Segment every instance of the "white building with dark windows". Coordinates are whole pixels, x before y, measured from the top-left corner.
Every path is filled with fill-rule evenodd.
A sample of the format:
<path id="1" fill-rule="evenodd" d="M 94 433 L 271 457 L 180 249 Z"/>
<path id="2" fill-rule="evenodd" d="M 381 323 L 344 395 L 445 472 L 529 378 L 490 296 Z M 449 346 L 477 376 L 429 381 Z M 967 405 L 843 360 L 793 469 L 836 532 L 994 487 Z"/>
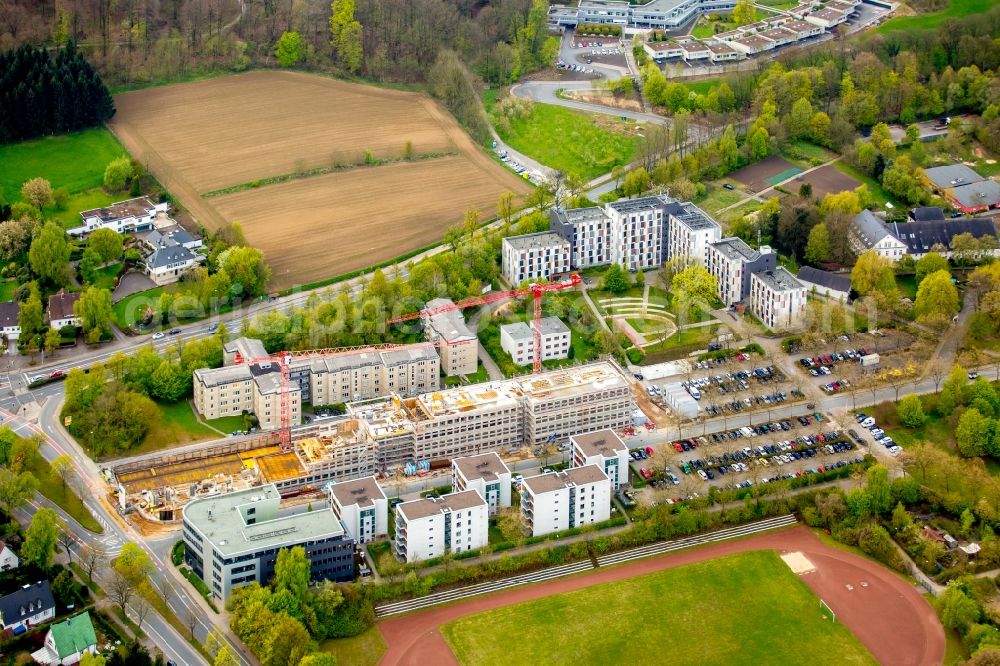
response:
<path id="1" fill-rule="evenodd" d="M 500 509 L 511 507 L 511 472 L 496 452 L 491 452 L 479 455 L 456 458 L 452 460 L 452 487 L 454 491 L 476 490 L 486 501 L 490 515 L 495 515 Z"/>
<path id="2" fill-rule="evenodd" d="M 895 262 L 907 254 L 907 246 L 891 232 L 884 222 L 868 210 L 863 210 L 853 218 L 848 237 L 850 247 L 858 255 L 874 250 L 879 256 Z"/>
<path id="3" fill-rule="evenodd" d="M 489 509 L 486 501 L 475 489 L 451 493 L 435 498 L 425 498 L 401 503 L 396 506 L 394 549 L 397 558 L 405 562 L 412 562 L 434 558 L 449 552 L 454 553 L 464 552 L 480 548 L 488 543 Z"/>
<path id="4" fill-rule="evenodd" d="M 619 0 L 582 0 L 577 7 L 568 7 L 564 5 L 552 5 L 549 10 L 549 23 L 555 27 L 575 26 L 581 23 L 611 24 L 625 27 L 677 29 L 698 14 L 716 12 L 723 13 L 730 12 L 735 6 L 735 0 L 654 0 L 641 4 L 633 4 Z"/>
<path id="5" fill-rule="evenodd" d="M 697 261 L 707 265 L 709 245 L 721 239 L 721 226 L 703 211 L 692 203 L 684 203 L 680 210 L 670 214 L 668 220 L 668 239 L 667 258 L 686 257 L 693 263 Z"/>
<path id="6" fill-rule="evenodd" d="M 553 275 L 568 272 L 571 268 L 571 250 L 569 242 L 553 232 L 538 233 L 504 238 L 502 242 L 502 273 L 509 284 L 515 287 L 525 281 L 550 280 Z"/>
<path id="7" fill-rule="evenodd" d="M 19 318 L 20 312 L 20 306 L 19 302 L 9 301 L 7 302 L 0 302 L 0 333 L 7 341 L 10 353 L 13 353 L 21 331 Z"/>
<path id="8" fill-rule="evenodd" d="M 602 469 L 608 477 L 613 491 L 617 491 L 622 485 L 628 483 L 629 455 L 629 448 L 613 430 L 603 430 L 570 436 L 570 441 L 572 449 L 572 460 L 571 464 L 573 468 L 595 465 Z"/>
<path id="9" fill-rule="evenodd" d="M 475 374 L 478 368 L 478 357 L 479 341 L 477 336 L 468 328 L 461 310 L 454 309 L 422 317 L 428 340 L 436 344 L 440 355 L 442 368 L 448 376 Z M 453 303 L 450 299 L 439 298 L 429 301 L 426 305 L 427 312 Z"/>
<path id="10" fill-rule="evenodd" d="M 776 254 L 767 245 L 754 250 L 740 238 L 731 237 L 708 245 L 706 269 L 717 279 L 719 298 L 728 306 L 742 301 L 750 295 L 750 275 L 756 272 L 774 270 L 776 266 Z"/>
<path id="11" fill-rule="evenodd" d="M 349 535 L 359 544 L 369 543 L 389 534 L 387 520 L 388 512 L 387 499 L 382 489 L 377 483 L 374 475 L 364 478 L 330 484 L 329 495 L 333 513 L 341 522 Z"/>
<path id="12" fill-rule="evenodd" d="M 236 587 L 253 582 L 265 585 L 272 579 L 279 550 L 299 546 L 304 548 L 311 563 L 312 580 L 352 581 L 354 577 L 354 540 L 347 533 L 332 509 L 310 510 L 309 506 L 301 504 L 283 509 L 278 489 L 272 484 L 191 500 L 184 506 L 183 537 L 185 544 L 185 562 L 206 584 L 214 596 L 225 601 Z"/>
<path id="13" fill-rule="evenodd" d="M 49 580 L 43 580 L 30 585 L 26 585 L 5 596 L 0 597 L 0 628 L 4 631 L 10 631 L 16 635 L 42 623 L 49 621 L 55 617 L 56 604 L 51 589 Z"/>
<path id="14" fill-rule="evenodd" d="M 773 331 L 781 331 L 795 329 L 802 325 L 807 299 L 807 288 L 782 266 L 772 271 L 756 273 L 751 276 L 751 284 L 750 303 L 751 311 L 765 326 Z"/>
<path id="15" fill-rule="evenodd" d="M 533 537 L 605 521 L 610 518 L 611 484 L 606 474 L 595 464 L 524 478 L 521 487 L 521 514 L 527 532 Z"/>
<path id="16" fill-rule="evenodd" d="M 533 330 L 536 324 L 532 321 L 528 323 L 520 322 L 502 325 L 500 329 L 501 348 L 509 354 L 516 365 L 527 365 L 533 363 L 534 355 L 534 337 Z M 571 330 L 557 317 L 545 317 L 539 322 L 541 335 L 541 360 L 563 359 L 568 357 L 571 344 Z"/>
<path id="17" fill-rule="evenodd" d="M 660 197 L 643 197 L 635 200 L 622 200 L 607 204 L 605 209 L 610 225 L 611 263 L 619 264 L 630 271 L 658 267 L 661 261 L 663 224 L 666 200 Z"/>
<path id="18" fill-rule="evenodd" d="M 573 209 L 553 208 L 550 214 L 550 229 L 569 243 L 571 252 L 570 263 L 573 268 L 583 268 L 608 264 L 612 263 L 611 244 L 612 246 L 610 221 L 602 208 L 596 206 L 587 208 Z"/>
<path id="19" fill-rule="evenodd" d="M 122 234 L 149 230 L 153 228 L 153 222 L 158 213 L 167 214 L 169 203 L 163 203 L 155 204 L 145 197 L 140 197 L 115 203 L 103 208 L 94 209 L 81 212 L 82 224 L 66 231 L 70 236 L 83 237 L 101 228 L 107 228 Z"/>

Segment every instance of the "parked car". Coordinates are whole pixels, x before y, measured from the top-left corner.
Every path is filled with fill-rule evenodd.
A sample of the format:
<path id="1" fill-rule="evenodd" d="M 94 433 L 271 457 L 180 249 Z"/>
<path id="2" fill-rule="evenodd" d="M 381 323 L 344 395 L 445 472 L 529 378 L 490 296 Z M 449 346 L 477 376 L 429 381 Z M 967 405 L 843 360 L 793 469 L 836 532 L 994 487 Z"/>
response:
<path id="1" fill-rule="evenodd" d="M 153 334 L 152 339 L 154 340 L 158 340 L 163 338 L 165 334 L 161 331 Z"/>

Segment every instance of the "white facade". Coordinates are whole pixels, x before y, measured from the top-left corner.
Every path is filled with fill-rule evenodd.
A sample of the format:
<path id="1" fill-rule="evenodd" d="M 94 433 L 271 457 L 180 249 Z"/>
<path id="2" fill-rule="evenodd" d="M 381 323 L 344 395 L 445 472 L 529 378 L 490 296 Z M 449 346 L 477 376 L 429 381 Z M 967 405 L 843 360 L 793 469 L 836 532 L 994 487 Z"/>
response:
<path id="1" fill-rule="evenodd" d="M 147 197 L 140 197 L 120 202 L 114 203 L 104 208 L 90 210 L 81 212 L 82 225 L 68 230 L 69 235 L 80 237 L 86 236 L 101 228 L 111 229 L 119 233 L 132 233 L 152 228 L 154 219 L 158 213 L 168 213 L 168 203 L 153 204 Z"/>
<path id="2" fill-rule="evenodd" d="M 504 238 L 502 242 L 502 273 L 509 284 L 515 287 L 525 281 L 549 280 L 553 275 L 568 272 L 571 268 L 571 249 L 568 241 L 551 232 L 538 233 Z"/>
<path id="3" fill-rule="evenodd" d="M 10 302 L 0 302 L 0 333 L 12 343 L 17 342 L 21 330 L 19 322 L 20 308 L 20 304 L 12 301 Z M 11 347 L 15 346 L 11 343 Z"/>
<path id="4" fill-rule="evenodd" d="M 656 197 L 645 197 L 637 200 L 625 200 L 609 203 L 606 207 L 606 212 L 610 226 L 611 262 L 622 266 L 632 272 L 642 269 L 652 268 L 660 266 L 664 212 L 664 202 Z"/>
<path id="5" fill-rule="evenodd" d="M 404 502 L 396 506 L 394 550 L 398 558 L 405 562 L 413 562 L 438 557 L 448 552 L 459 553 L 480 548 L 488 543 L 488 531 L 489 513 L 487 503 L 476 490 L 468 490 L 447 494 L 438 498 L 428 498 Z"/>
<path id="6" fill-rule="evenodd" d="M 509 469 L 495 452 L 452 459 L 452 487 L 455 492 L 474 490 L 487 501 L 490 516 L 495 515 L 500 509 L 511 506 L 511 474 Z"/>
<path id="7" fill-rule="evenodd" d="M 528 324 L 520 322 L 502 325 L 500 329 L 501 348 L 509 354 L 516 365 L 527 365 L 533 363 L 534 355 L 534 340 L 533 329 L 536 323 L 532 321 Z M 557 317 L 548 317 L 542 319 L 540 323 L 541 339 L 541 361 L 567 358 L 571 344 L 571 330 Z"/>
<path id="8" fill-rule="evenodd" d="M 643 45 L 646 52 L 652 60 L 659 61 L 680 57 L 685 53 L 680 45 L 672 41 L 666 41 L 662 42 L 647 42 Z"/>
<path id="9" fill-rule="evenodd" d="M 80 294 L 76 293 L 67 293 L 63 288 L 60 291 L 49 297 L 47 313 L 51 327 L 57 330 L 67 326 L 81 327 L 83 321 L 75 314 L 75 303 L 79 300 Z"/>
<path id="10" fill-rule="evenodd" d="M 80 662 L 84 654 L 97 654 L 97 639 L 89 613 L 84 612 L 54 626 L 48 631 L 42 648 L 31 655 L 36 663 L 52 666 L 70 666 Z"/>
<path id="11" fill-rule="evenodd" d="M 807 301 L 807 288 L 784 268 L 779 267 L 775 271 L 756 273 L 751 276 L 751 292 L 750 299 L 751 311 L 766 326 L 773 331 L 779 331 L 795 329 L 801 326 Z"/>
<path id="12" fill-rule="evenodd" d="M 669 215 L 668 224 L 668 254 L 669 258 L 680 257 L 686 257 L 693 263 L 697 261 L 707 265 L 708 257 L 708 246 L 721 239 L 721 226 L 697 207 L 691 204 L 685 204 L 685 209 L 675 214 Z"/>
<path id="13" fill-rule="evenodd" d="M 8 545 L 3 542 L 0 542 L 0 571 L 6 571 L 16 569 L 19 565 L 19 558 Z"/>
<path id="14" fill-rule="evenodd" d="M 571 464 L 573 468 L 595 465 L 603 471 L 609 479 L 613 491 L 617 491 L 622 485 L 628 483 L 629 455 L 629 448 L 613 430 L 600 431 L 570 436 L 570 441 L 572 448 L 572 460 Z"/>
<path id="15" fill-rule="evenodd" d="M 871 211 L 863 210 L 853 218 L 849 234 L 849 244 L 854 252 L 859 255 L 869 251 L 874 251 L 880 256 L 895 262 L 907 254 L 907 246 L 888 229 L 882 220 L 875 216 Z"/>
<path id="16" fill-rule="evenodd" d="M 374 475 L 360 479 L 332 484 L 329 489 L 330 500 L 334 515 L 340 520 L 348 534 L 359 544 L 369 543 L 388 534 L 387 523 L 388 510 L 387 499 L 383 491 L 376 481 Z"/>
<path id="17" fill-rule="evenodd" d="M 441 361 L 441 367 L 448 376 L 475 374 L 478 368 L 478 357 L 479 343 L 478 338 L 467 326 L 462 312 L 457 308 L 422 318 L 428 339 L 437 345 Z M 450 299 L 439 298 L 428 302 L 425 309 L 429 310 L 454 305 Z"/>
<path id="18" fill-rule="evenodd" d="M 606 474 L 597 465 L 587 465 L 560 472 L 555 472 L 525 478 L 522 483 L 521 498 L 521 513 L 526 529 L 533 537 L 605 521 L 610 518 L 611 484 Z"/>

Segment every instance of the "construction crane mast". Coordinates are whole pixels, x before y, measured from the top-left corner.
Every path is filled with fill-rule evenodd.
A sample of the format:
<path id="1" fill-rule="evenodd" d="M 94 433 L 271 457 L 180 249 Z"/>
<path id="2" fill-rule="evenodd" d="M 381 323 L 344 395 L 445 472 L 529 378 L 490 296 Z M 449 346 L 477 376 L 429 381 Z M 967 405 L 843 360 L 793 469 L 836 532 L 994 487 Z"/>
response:
<path id="1" fill-rule="evenodd" d="M 507 291 L 491 292 L 482 296 L 466 298 L 456 303 L 431 308 L 389 319 L 387 323 L 398 323 L 423 318 L 427 318 L 447 312 L 489 304 L 510 299 L 514 299 L 529 295 L 534 297 L 534 309 L 532 326 L 534 349 L 533 371 L 537 373 L 541 370 L 542 342 L 541 325 L 542 303 L 543 293 L 564 290 L 578 286 L 582 280 L 578 274 L 572 274 L 568 279 L 550 284 L 532 283 L 526 288 Z"/>

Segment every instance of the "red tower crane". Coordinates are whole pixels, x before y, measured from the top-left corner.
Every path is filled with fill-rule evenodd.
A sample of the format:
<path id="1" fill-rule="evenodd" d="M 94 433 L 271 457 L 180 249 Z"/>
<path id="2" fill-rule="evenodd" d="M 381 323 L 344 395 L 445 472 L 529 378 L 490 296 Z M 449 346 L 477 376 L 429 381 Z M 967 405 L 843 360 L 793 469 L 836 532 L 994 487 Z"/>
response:
<path id="1" fill-rule="evenodd" d="M 432 316 L 446 312 L 494 303 L 500 301 L 530 295 L 534 296 L 534 313 L 532 327 L 534 346 L 534 352 L 533 371 L 537 373 L 541 370 L 542 339 L 541 332 L 541 307 L 542 295 L 547 292 L 558 291 L 578 286 L 582 280 L 578 274 L 572 274 L 568 279 L 550 284 L 532 283 L 527 288 L 508 291 L 491 292 L 485 295 L 463 299 L 459 302 L 423 310 L 390 319 L 386 323 L 397 323 Z"/>

